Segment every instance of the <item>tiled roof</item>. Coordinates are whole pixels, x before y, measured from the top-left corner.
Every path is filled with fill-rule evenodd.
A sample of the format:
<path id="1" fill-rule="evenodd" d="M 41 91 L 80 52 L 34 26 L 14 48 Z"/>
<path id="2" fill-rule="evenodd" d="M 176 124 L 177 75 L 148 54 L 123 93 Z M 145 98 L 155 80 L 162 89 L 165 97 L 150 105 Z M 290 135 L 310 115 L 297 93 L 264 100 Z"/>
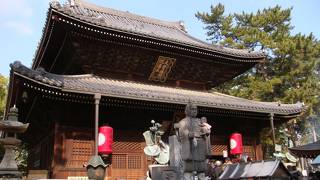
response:
<path id="1" fill-rule="evenodd" d="M 19 62 L 15 62 L 10 65 L 12 70 L 16 73 L 19 74 L 43 84 L 56 87 L 65 91 L 71 91 L 86 94 L 101 93 L 102 96 L 123 98 L 150 101 L 163 102 L 177 104 L 186 104 L 189 100 L 199 106 L 246 111 L 266 113 L 272 113 L 284 115 L 297 114 L 301 113 L 305 109 L 303 103 L 291 104 L 280 104 L 277 102 L 261 102 L 244 99 L 215 92 L 211 93 L 206 92 L 189 90 L 177 88 L 151 85 L 133 82 L 116 80 L 94 76 L 89 74 L 87 75 L 58 75 L 49 73 L 41 69 L 33 70 L 26 67 Z"/>
<path id="2" fill-rule="evenodd" d="M 110 8 L 102 7 L 79 0 L 70 0 L 70 2 L 62 6 L 57 2 L 55 1 L 51 4 L 51 8 L 58 12 L 73 18 L 96 26 L 130 33 L 145 37 L 154 38 L 165 41 L 198 48 L 213 52 L 220 53 L 236 57 L 249 58 L 263 58 L 267 55 L 261 52 L 251 52 L 247 50 L 242 50 L 227 48 L 220 46 L 210 44 L 190 36 L 186 31 L 182 21 L 176 22 L 171 22 L 159 20 L 148 17 L 137 15 L 132 13 L 115 10 Z"/>
<path id="3" fill-rule="evenodd" d="M 293 154 L 299 157 L 312 157 L 314 158 L 320 154 L 320 140 L 317 141 L 309 144 L 308 144 L 296 147 L 293 147 L 289 148 L 289 151 Z"/>
<path id="4" fill-rule="evenodd" d="M 271 161 L 263 161 L 244 163 L 239 163 L 227 165 L 224 172 L 223 172 L 219 178 L 220 179 L 222 180 L 227 179 L 244 179 L 257 178 L 262 177 L 260 178 L 275 177 L 289 177 L 290 175 L 288 171 L 285 167 L 280 160 L 273 160 Z M 281 174 L 276 173 L 278 168 L 280 168 L 283 170 Z"/>

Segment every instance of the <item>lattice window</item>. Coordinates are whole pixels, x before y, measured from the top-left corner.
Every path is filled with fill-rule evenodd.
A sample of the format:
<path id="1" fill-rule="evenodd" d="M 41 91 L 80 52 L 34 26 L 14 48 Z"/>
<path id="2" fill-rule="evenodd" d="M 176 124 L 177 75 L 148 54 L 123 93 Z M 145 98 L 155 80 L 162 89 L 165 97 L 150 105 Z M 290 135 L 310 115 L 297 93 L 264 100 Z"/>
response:
<path id="1" fill-rule="evenodd" d="M 139 155 L 129 155 L 128 158 L 128 169 L 141 169 L 141 156 Z"/>
<path id="2" fill-rule="evenodd" d="M 114 151 L 119 152 L 131 152 L 135 151 L 140 152 L 142 151 L 142 142 L 114 142 L 112 146 Z"/>
<path id="3" fill-rule="evenodd" d="M 226 145 L 212 145 L 211 147 L 211 151 L 213 155 L 223 155 L 223 151 L 228 151 L 228 146 Z"/>
<path id="4" fill-rule="evenodd" d="M 123 154 L 119 154 L 117 155 L 113 155 L 112 158 L 112 168 L 117 169 L 126 169 L 126 156 L 125 154 L 121 155 Z"/>
<path id="5" fill-rule="evenodd" d="M 83 163 L 87 162 L 92 154 L 93 150 L 93 142 L 89 140 L 72 140 L 72 146 L 71 157 L 68 162 L 67 165 L 69 167 L 78 167 L 78 168 L 82 167 Z"/>
<path id="6" fill-rule="evenodd" d="M 92 155 L 92 150 L 93 152 L 92 146 L 92 142 L 88 140 L 73 140 L 73 142 L 72 146 L 73 150 L 72 155 L 74 155 L 87 156 L 85 157 Z"/>

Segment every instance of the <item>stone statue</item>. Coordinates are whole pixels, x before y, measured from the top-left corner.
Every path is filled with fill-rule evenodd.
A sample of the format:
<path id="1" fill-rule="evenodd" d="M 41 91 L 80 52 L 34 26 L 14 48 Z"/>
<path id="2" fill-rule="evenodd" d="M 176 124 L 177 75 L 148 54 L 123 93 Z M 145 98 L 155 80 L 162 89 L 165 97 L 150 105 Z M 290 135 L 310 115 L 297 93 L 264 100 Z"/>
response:
<path id="1" fill-rule="evenodd" d="M 185 111 L 186 117 L 178 122 L 174 124 L 175 131 L 181 146 L 180 150 L 181 152 L 182 169 L 184 178 L 186 180 L 197 179 L 201 179 L 199 180 L 205 179 L 205 172 L 207 168 L 206 161 L 206 156 L 211 154 L 210 134 L 210 130 L 211 126 L 207 122 L 206 118 L 204 117 L 200 119 L 196 118 L 197 114 L 197 106 L 190 103 L 187 103 Z"/>

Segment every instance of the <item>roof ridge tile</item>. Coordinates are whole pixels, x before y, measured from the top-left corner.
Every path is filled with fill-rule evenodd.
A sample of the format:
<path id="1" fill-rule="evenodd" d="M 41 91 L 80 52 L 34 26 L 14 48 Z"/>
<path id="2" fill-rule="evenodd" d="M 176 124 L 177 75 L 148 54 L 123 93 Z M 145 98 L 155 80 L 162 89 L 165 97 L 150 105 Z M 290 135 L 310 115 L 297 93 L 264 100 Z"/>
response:
<path id="1" fill-rule="evenodd" d="M 161 20 L 154 18 L 149 17 L 140 15 L 126 11 L 117 10 L 112 8 L 100 6 L 93 4 L 83 0 L 74 0 L 74 6 L 78 6 L 90 10 L 102 13 L 113 15 L 121 17 L 130 18 L 134 20 L 146 22 L 144 23 L 152 23 L 163 26 L 174 28 L 178 28 L 180 25 L 180 21 L 167 21 Z"/>

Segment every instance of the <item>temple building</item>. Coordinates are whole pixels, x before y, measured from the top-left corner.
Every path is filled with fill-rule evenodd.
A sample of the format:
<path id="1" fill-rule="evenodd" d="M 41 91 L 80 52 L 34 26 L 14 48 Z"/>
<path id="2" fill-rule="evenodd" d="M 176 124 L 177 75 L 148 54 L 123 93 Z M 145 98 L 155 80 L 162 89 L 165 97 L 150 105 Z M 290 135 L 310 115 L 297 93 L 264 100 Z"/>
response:
<path id="1" fill-rule="evenodd" d="M 172 132 L 173 123 L 184 118 L 184 108 L 189 101 L 197 105 L 199 117 L 205 116 L 212 127 L 211 148 L 213 156 L 222 156 L 222 152 L 229 149 L 229 135 L 235 132 L 242 133 L 244 150 L 252 159 L 259 160 L 264 159 L 259 137 L 260 129 L 286 122 L 300 115 L 304 108 L 303 103 L 291 104 L 283 104 L 276 102 L 259 102 L 231 96 L 215 92 L 209 92 L 211 88 L 230 80 L 265 60 L 265 53 L 232 49 L 206 43 L 190 36 L 182 22 L 169 22 L 98 6 L 79 0 L 71 0 L 63 5 L 55 1 L 50 4 L 42 36 L 31 67 L 27 67 L 19 62 L 12 62 L 8 95 L 7 110 L 15 105 L 19 110 L 19 121 L 30 124 L 28 129 L 23 135 L 23 141 L 28 144 L 28 170 L 47 170 L 49 178 L 66 178 L 70 176 L 86 176 L 86 170 L 83 166 L 94 152 L 94 136 L 95 104 L 99 105 L 99 125 L 106 124 L 114 128 L 114 137 L 112 163 L 108 170 L 108 175 L 113 179 L 121 178 L 130 180 L 137 179 L 145 175 L 148 164 L 152 163 L 151 159 L 144 155 L 143 150 L 145 143 L 142 134 L 150 125 L 151 119 L 160 122 L 167 138 Z"/>

